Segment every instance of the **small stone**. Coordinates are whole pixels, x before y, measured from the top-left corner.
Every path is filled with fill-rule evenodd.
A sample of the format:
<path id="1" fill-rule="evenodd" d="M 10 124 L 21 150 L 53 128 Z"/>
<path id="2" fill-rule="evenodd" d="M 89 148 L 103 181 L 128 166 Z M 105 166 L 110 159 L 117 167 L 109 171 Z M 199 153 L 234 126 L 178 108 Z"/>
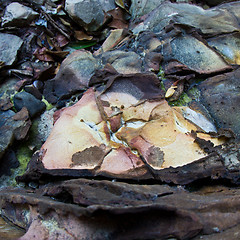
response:
<path id="1" fill-rule="evenodd" d="M 11 26 L 15 27 L 19 26 L 23 26 L 28 23 L 29 23 L 36 18 L 39 14 L 30 8 L 16 2 L 14 2 L 7 6 L 5 13 L 2 19 L 2 27 L 7 27 Z"/>
<path id="2" fill-rule="evenodd" d="M 30 117 L 33 117 L 45 110 L 46 106 L 43 102 L 37 99 L 32 95 L 29 93 L 23 91 L 23 92 L 18 93 L 14 96 L 13 101 L 14 101 L 14 105 L 17 111 L 19 111 L 24 107 L 26 107 L 29 112 Z"/>
<path id="3" fill-rule="evenodd" d="M 17 58 L 17 54 L 21 47 L 23 43 L 22 39 L 17 36 L 11 34 L 1 33 L 0 34 L 0 62 L 3 62 L 5 66 L 9 66 L 13 64 L 16 60 Z"/>
<path id="4" fill-rule="evenodd" d="M 110 1 L 102 0 L 66 0 L 65 5 L 65 9 L 71 18 L 80 25 L 84 27 L 86 31 L 96 31 L 104 24 L 105 18 L 105 13 L 111 10 L 112 10 L 116 7 L 115 2 L 114 0 L 108 0 Z"/>
<path id="5" fill-rule="evenodd" d="M 13 143 L 14 139 L 20 140 L 26 137 L 26 135 L 29 129 L 31 123 L 28 121 L 30 120 L 20 119 L 18 115 L 20 114 L 16 114 L 11 110 L 7 110 L 9 111 L 0 111 L 0 137 L 1 135 L 0 142 L 0 158 L 1 158 L 10 145 Z"/>

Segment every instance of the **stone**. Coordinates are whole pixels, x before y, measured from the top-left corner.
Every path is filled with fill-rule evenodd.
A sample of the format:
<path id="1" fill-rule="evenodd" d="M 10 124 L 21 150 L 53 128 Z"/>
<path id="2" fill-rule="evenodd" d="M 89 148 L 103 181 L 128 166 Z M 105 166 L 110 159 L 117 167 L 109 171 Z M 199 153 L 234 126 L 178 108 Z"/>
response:
<path id="1" fill-rule="evenodd" d="M 142 31 L 150 30 L 156 33 L 161 31 L 165 28 L 172 22 L 176 24 L 181 24 L 189 26 L 200 30 L 202 34 L 209 35 L 215 35 L 225 33 L 231 33 L 234 31 L 239 32 L 239 25 L 236 20 L 240 18 L 237 13 L 240 6 L 240 2 L 232 2 L 228 3 L 212 8 L 205 10 L 198 6 L 192 4 L 182 3 L 172 3 L 168 1 L 165 1 L 160 4 L 149 14 L 144 17 L 140 23 L 133 24 L 132 30 L 134 33 L 138 33 Z M 231 11 L 234 7 L 235 12 Z M 217 23 L 221 22 L 221 24 Z"/>
<path id="2" fill-rule="evenodd" d="M 239 120 L 240 116 L 239 95 L 239 91 L 240 85 L 239 81 L 240 75 L 240 69 L 236 69 L 238 70 L 232 72 L 219 75 L 209 78 L 200 84 L 199 87 L 201 94 L 200 101 L 205 107 L 209 112 L 212 117 L 215 121 L 218 128 L 231 129 L 235 133 L 238 140 L 240 139 L 240 124 Z"/>
<path id="3" fill-rule="evenodd" d="M 135 19 L 149 13 L 157 7 L 160 3 L 164 2 L 164 0 L 133 0 L 131 4 L 130 11 L 131 14 L 133 19 Z"/>
<path id="4" fill-rule="evenodd" d="M 237 227 L 240 221 L 239 203 L 239 188 L 232 189 L 220 185 L 208 186 L 192 191 L 184 188 L 159 184 L 131 184 L 101 180 L 74 179 L 45 185 L 36 190 L 14 189 L 7 188 L 0 191 L 0 200 L 1 214 L 13 223 L 25 229 L 27 233 L 18 239 L 20 240 L 35 239 L 53 239 L 57 237 L 63 239 L 78 239 L 80 235 L 82 239 L 167 239 L 171 238 L 182 239 L 203 239 L 216 239 L 231 238 L 240 234 Z M 230 230 L 235 229 L 235 234 Z"/>
<path id="5" fill-rule="evenodd" d="M 23 5 L 17 2 L 13 2 L 6 7 L 4 15 L 2 19 L 2 27 L 14 27 L 18 26 L 19 27 L 24 26 L 29 23 L 35 19 L 39 16 L 39 13 L 34 11 L 30 8 Z"/>
<path id="6" fill-rule="evenodd" d="M 9 66 L 13 64 L 17 59 L 17 54 L 21 47 L 23 43 L 23 40 L 17 36 L 11 34 L 1 33 L 0 34 L 0 61 L 4 63 L 5 66 Z"/>
<path id="7" fill-rule="evenodd" d="M 84 90 L 88 87 L 89 81 L 91 77 L 96 69 L 100 68 L 101 64 L 99 59 L 94 58 L 89 51 L 81 50 L 76 50 L 71 54 L 63 61 L 57 74 L 55 78 L 46 82 L 43 93 L 48 102 L 52 103 L 56 103 L 57 101 L 70 96 L 76 92 Z"/>
<path id="8" fill-rule="evenodd" d="M 24 107 L 26 107 L 28 109 L 30 117 L 33 117 L 39 114 L 44 111 L 46 107 L 45 103 L 34 97 L 34 96 L 27 92 L 23 91 L 24 92 L 20 92 L 14 95 L 13 99 L 14 105 L 17 111 L 19 111 Z"/>
<path id="9" fill-rule="evenodd" d="M 21 140 L 25 138 L 29 129 L 31 125 L 31 123 L 28 119 L 28 113 L 26 109 L 22 109 L 23 110 L 15 114 L 12 110 L 2 111 L 0 111 L 0 132 L 1 136 L 0 143 L 0 159 L 8 148 L 13 142 L 16 138 L 16 140 Z"/>
<path id="10" fill-rule="evenodd" d="M 68 13 L 71 18 L 81 26 L 85 28 L 86 31 L 97 31 L 104 23 L 105 19 L 105 15 L 108 11 L 112 10 L 116 7 L 115 2 L 114 0 L 107 1 L 105 0 L 66 0 L 65 7 L 66 12 Z"/>
<path id="11" fill-rule="evenodd" d="M 229 173 L 221 159 L 235 159 L 234 150 L 238 145 L 223 148 L 228 150 L 227 152 L 219 150 L 227 140 L 222 138 L 211 121 L 201 113 L 185 108 L 169 106 L 164 98 L 165 92 L 160 88 L 159 80 L 155 74 L 151 73 L 120 74 L 108 66 L 100 73 L 100 69 L 92 79 L 97 83 L 106 82 L 106 87 L 89 88 L 75 105 L 58 110 L 54 115 L 54 126 L 48 138 L 39 151 L 35 154 L 30 162 L 29 169 L 21 179 L 25 181 L 42 179 L 46 175 L 50 177 L 63 176 L 73 177 L 94 176 L 103 176 L 112 178 L 153 179 L 165 182 L 182 183 L 189 183 L 198 179 L 209 177 L 218 178 L 226 177 L 239 182 L 238 177 Z"/>
<path id="12" fill-rule="evenodd" d="M 137 53 L 130 51 L 124 51 L 116 50 L 114 51 L 108 51 L 102 54 L 102 56 L 101 56 L 103 64 L 109 63 L 110 64 L 117 70 L 117 72 L 124 74 L 138 73 L 142 72 L 142 63 L 143 65 L 141 58 Z"/>

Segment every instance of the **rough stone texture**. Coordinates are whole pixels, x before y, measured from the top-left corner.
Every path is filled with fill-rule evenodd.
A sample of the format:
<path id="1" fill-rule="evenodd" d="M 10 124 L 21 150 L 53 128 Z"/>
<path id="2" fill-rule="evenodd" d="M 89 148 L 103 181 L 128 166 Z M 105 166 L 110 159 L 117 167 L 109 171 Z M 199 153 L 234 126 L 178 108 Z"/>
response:
<path id="1" fill-rule="evenodd" d="M 102 60 L 103 64 L 109 63 L 110 64 L 120 73 L 125 74 L 135 73 L 139 73 L 142 72 L 142 61 L 139 55 L 134 52 L 128 51 L 123 51 L 115 50 L 117 51 L 112 51 L 106 52 L 102 54 Z"/>
<path id="2" fill-rule="evenodd" d="M 7 66 L 11 65 L 15 62 L 17 58 L 17 54 L 21 47 L 23 42 L 20 38 L 12 34 L 0 33 L 0 61 L 1 61 Z"/>
<path id="3" fill-rule="evenodd" d="M 163 98 L 165 93 L 159 88 L 159 81 L 155 74 L 146 73 L 128 74 L 119 74 L 109 66 L 95 74 L 91 83 L 97 83 L 106 82 L 106 87 L 97 89 L 90 88 L 74 106 L 57 111 L 54 115 L 55 124 L 49 137 L 40 150 L 31 160 L 26 174 L 19 179 L 23 181 L 36 180 L 55 177 L 104 176 L 113 178 L 152 179 L 162 182 L 171 182 L 177 184 L 185 184 L 193 182 L 198 179 L 209 178 L 224 178 L 236 183 L 239 181 L 236 157 L 235 146 L 229 145 L 227 139 L 232 138 L 231 134 L 227 137 L 227 132 L 222 134 L 216 133 L 216 129 L 210 121 L 200 113 L 201 121 L 192 120 L 194 124 L 183 117 L 182 108 L 171 108 Z M 234 164 L 236 172 L 231 172 L 226 167 Z M 214 129 L 215 133 L 208 133 Z M 221 147 L 227 151 L 220 151 Z M 226 146 L 222 145 L 226 141 Z"/>
<path id="4" fill-rule="evenodd" d="M 115 2 L 114 0 L 107 1 L 105 0 L 66 0 L 65 7 L 65 9 L 71 18 L 81 26 L 85 28 L 85 30 L 90 31 L 97 31 L 103 24 L 105 19 L 104 18 L 105 13 L 115 8 L 116 7 Z"/>
<path id="5" fill-rule="evenodd" d="M 1 136 L 0 141 L 0 158 L 1 158 L 7 149 L 12 143 L 15 139 L 20 140 L 25 138 L 29 129 L 31 125 L 31 123 L 28 119 L 28 113 L 26 109 L 21 109 L 23 110 L 15 114 L 12 110 L 4 111 L 0 111 L 0 132 Z"/>
<path id="6" fill-rule="evenodd" d="M 15 94 L 13 99 L 14 105 L 17 111 L 21 110 L 25 106 L 28 110 L 30 117 L 33 117 L 45 110 L 46 106 L 45 103 L 44 103 L 38 99 L 37 99 L 31 94 L 27 92 L 23 91 L 16 94 Z"/>
<path id="7" fill-rule="evenodd" d="M 190 26 L 200 30 L 204 34 L 213 35 L 225 33 L 230 33 L 234 31 L 239 31 L 239 23 L 235 20 L 239 19 L 239 15 L 236 14 L 239 12 L 240 5 L 239 1 L 235 3 L 227 3 L 211 9 L 205 10 L 198 6 L 190 4 L 184 3 L 172 3 L 165 0 L 162 4 L 158 5 L 155 9 L 142 19 L 141 24 L 137 23 L 137 25 L 133 30 L 134 34 L 144 30 L 150 30 L 154 32 L 159 32 L 165 28 L 171 21 L 177 24 L 181 24 Z M 235 11 L 231 11 L 234 7 Z M 218 23 L 221 22 L 221 24 Z"/>
<path id="8" fill-rule="evenodd" d="M 132 0 L 130 11 L 131 14 L 133 19 L 137 18 L 149 13 L 153 10 L 161 3 L 165 1 L 165 0 Z"/>
<path id="9" fill-rule="evenodd" d="M 56 103 L 60 99 L 67 97 L 81 90 L 85 90 L 88 86 L 89 81 L 95 70 L 101 66 L 99 60 L 93 57 L 91 53 L 87 51 L 83 50 L 77 50 L 67 57 L 62 63 L 58 73 L 57 73 L 56 77 L 52 80 L 47 81 L 46 85 L 45 85 L 43 94 L 47 100 L 51 103 Z"/>
<path id="10" fill-rule="evenodd" d="M 236 69 L 238 70 L 232 72 L 220 75 L 215 76 L 206 80 L 199 85 L 199 89 L 201 90 L 201 96 L 200 101 L 206 108 L 212 116 L 216 123 L 219 128 L 230 129 L 235 133 L 238 139 L 240 139 L 240 121 L 239 123 L 240 115 L 239 94 L 240 84 L 239 80 L 240 76 L 240 69 Z"/>
<path id="11" fill-rule="evenodd" d="M 172 237 L 179 239 L 190 239 L 201 235 L 216 236 L 220 239 L 224 236 L 226 231 L 230 232 L 229 238 L 232 239 L 233 234 L 230 229 L 240 224 L 239 199 L 239 189 L 228 189 L 227 187 L 219 186 L 203 188 L 197 191 L 190 192 L 181 187 L 177 188 L 164 185 L 139 185 L 117 182 L 77 179 L 48 185 L 37 190 L 28 192 L 24 190 L 13 190 L 9 189 L 0 191 L 0 200 L 1 214 L 6 217 L 15 224 L 26 229 L 27 233 L 20 239 L 56 239 L 56 236 L 66 239 L 78 239 L 80 235 L 82 239 L 165 239 Z"/>
<path id="12" fill-rule="evenodd" d="M 14 2 L 10 4 L 6 7 L 6 9 L 4 15 L 2 19 L 2 26 L 4 27 L 15 26 L 13 27 L 19 26 L 23 26 L 28 23 L 29 23 L 37 17 L 40 14 L 34 11 L 30 8 L 18 3 L 19 2 Z"/>

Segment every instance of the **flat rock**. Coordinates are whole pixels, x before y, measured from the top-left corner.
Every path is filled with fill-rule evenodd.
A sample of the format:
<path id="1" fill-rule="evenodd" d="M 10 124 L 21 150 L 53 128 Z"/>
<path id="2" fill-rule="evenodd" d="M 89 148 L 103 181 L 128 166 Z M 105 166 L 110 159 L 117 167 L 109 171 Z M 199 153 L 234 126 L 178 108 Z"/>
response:
<path id="1" fill-rule="evenodd" d="M 3 33 L 0 33 L 0 61 L 4 63 L 4 65 L 8 66 L 13 64 L 16 60 L 17 58 L 17 54 L 21 47 L 23 43 L 23 40 L 15 35 Z"/>
<path id="2" fill-rule="evenodd" d="M 85 28 L 85 30 L 90 31 L 97 31 L 104 23 L 105 18 L 104 20 L 105 13 L 109 11 L 109 10 L 113 10 L 116 6 L 114 0 L 107 1 L 105 0 L 66 0 L 65 7 L 65 9 L 71 18 L 81 26 Z"/>
<path id="3" fill-rule="evenodd" d="M 214 35 L 225 33 L 230 33 L 234 31 L 239 31 L 239 25 L 236 19 L 239 19 L 239 15 L 237 15 L 238 10 L 240 7 L 240 2 L 232 3 L 228 3 L 212 8 L 205 10 L 198 6 L 190 4 L 184 3 L 172 3 L 164 0 L 164 2 L 156 6 L 156 8 L 147 15 L 142 18 L 142 23 L 137 23 L 133 30 L 134 33 L 138 33 L 145 30 L 150 30 L 154 32 L 159 32 L 165 28 L 170 22 L 174 22 L 176 24 L 182 24 L 193 27 L 200 30 L 203 34 Z M 232 8 L 236 9 L 233 13 Z M 221 24 L 218 23 L 221 22 Z"/>
<path id="4" fill-rule="evenodd" d="M 21 177 L 21 181 L 38 180 L 47 177 L 66 176 L 70 177 L 99 176 L 130 179 L 155 179 L 159 181 L 185 184 L 207 177 L 228 178 L 234 181 L 238 182 L 237 172 L 230 174 L 221 159 L 234 158 L 234 150 L 237 146 L 224 146 L 225 151 L 220 151 L 221 147 L 225 140 L 220 138 L 218 133 L 212 134 L 217 129 L 203 114 L 188 110 L 188 121 L 184 116 L 184 109 L 177 107 L 170 107 L 164 99 L 165 92 L 159 87 L 159 79 L 153 73 L 120 74 L 115 71 L 104 69 L 101 76 L 100 70 L 95 77 L 94 82 L 106 82 L 105 89 L 101 87 L 96 89 L 92 88 L 88 89 L 77 103 L 70 107 L 59 110 L 54 115 L 54 126 L 50 135 L 39 151 L 35 154 L 30 162 L 28 171 Z"/>
<path id="5" fill-rule="evenodd" d="M 46 106 L 43 102 L 36 98 L 31 94 L 27 92 L 23 91 L 16 94 L 15 94 L 13 99 L 14 105 L 17 111 L 19 111 L 24 107 L 26 107 L 29 113 L 30 117 L 33 117 L 45 110 Z"/>
<path id="6" fill-rule="evenodd" d="M 83 179 L 76 179 L 47 185 L 42 187 L 38 190 L 8 189 L 4 189 L 0 191 L 0 206 L 2 210 L 1 214 L 15 224 L 22 227 L 27 231 L 25 235 L 20 238 L 21 240 L 34 239 L 55 239 L 56 236 L 66 239 L 76 239 L 80 237 L 86 239 L 166 239 L 170 237 L 180 239 L 190 239 L 204 235 L 210 237 L 205 239 L 214 239 L 226 236 L 227 231 L 231 239 L 235 239 L 231 229 L 240 224 L 239 200 L 239 188 L 231 189 L 221 186 L 208 187 L 195 191 L 190 192 L 185 189 L 156 184 L 141 185 L 118 182 L 89 180 Z"/>
<path id="7" fill-rule="evenodd" d="M 2 27 L 6 27 L 15 26 L 13 27 L 19 26 L 23 26 L 28 23 L 29 23 L 40 15 L 38 13 L 34 11 L 30 8 L 18 3 L 19 2 L 13 2 L 6 7 L 4 15 L 2 19 Z"/>

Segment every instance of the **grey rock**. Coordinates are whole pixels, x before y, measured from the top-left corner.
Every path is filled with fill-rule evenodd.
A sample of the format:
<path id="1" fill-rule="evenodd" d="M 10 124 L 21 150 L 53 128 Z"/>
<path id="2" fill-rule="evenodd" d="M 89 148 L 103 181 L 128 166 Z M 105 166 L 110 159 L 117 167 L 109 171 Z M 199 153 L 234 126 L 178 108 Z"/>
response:
<path id="1" fill-rule="evenodd" d="M 40 14 L 34 11 L 30 8 L 16 2 L 12 2 L 14 3 L 9 4 L 6 8 L 4 15 L 2 19 L 2 25 L 3 27 L 12 26 L 23 26 L 27 23 L 29 23 L 37 17 Z"/>
<path id="2" fill-rule="evenodd" d="M 45 110 L 46 106 L 43 102 L 37 99 L 32 95 L 31 94 L 24 91 L 16 94 L 13 99 L 14 105 L 17 111 L 21 110 L 24 106 L 25 107 L 28 109 L 30 117 L 33 117 Z"/>
<path id="3" fill-rule="evenodd" d="M 140 57 L 137 53 L 129 51 L 129 52 L 117 50 L 113 51 L 111 51 L 103 53 L 102 56 L 102 60 L 103 64 L 109 63 L 120 73 L 125 74 L 136 73 L 140 73 L 141 71 L 142 65 L 142 61 Z"/>
<path id="4" fill-rule="evenodd" d="M 205 34 L 213 35 L 225 33 L 230 33 L 234 31 L 239 31 L 239 26 L 238 22 L 240 15 L 239 17 L 240 2 L 227 3 L 217 7 L 206 10 L 198 6 L 190 4 L 184 3 L 173 3 L 165 1 L 159 5 L 149 14 L 147 16 L 144 21 L 137 25 L 133 27 L 133 32 L 138 33 L 145 30 L 150 30 L 155 32 L 159 32 L 162 30 L 172 22 L 187 25 L 201 30 L 202 33 Z"/>
<path id="5" fill-rule="evenodd" d="M 100 59 L 94 58 L 92 54 L 88 51 L 82 50 L 77 50 L 67 57 L 62 63 L 59 71 L 54 79 L 46 82 L 43 93 L 46 99 L 51 103 L 55 103 L 62 98 L 67 97 L 74 93 L 81 90 L 85 90 L 88 86 L 89 81 L 92 75 L 94 74 L 95 70 L 101 67 Z"/>
<path id="6" fill-rule="evenodd" d="M 146 14 L 147 14 L 153 10 L 161 3 L 165 1 L 166 0 L 132 0 L 132 3 L 130 9 L 131 16 L 132 16 L 134 20 L 136 17 L 140 17 Z"/>
<path id="7" fill-rule="evenodd" d="M 16 114 L 11 110 L 7 110 L 9 111 L 0 111 L 0 137 L 1 135 L 0 142 L 0 159 L 4 154 L 5 152 L 15 139 L 19 140 L 24 138 L 26 135 L 25 133 L 23 137 L 21 134 L 21 129 L 26 128 L 27 125 L 27 127 L 28 129 L 24 129 L 28 131 L 30 126 L 28 126 L 26 119 L 16 118 Z"/>
<path id="8" fill-rule="evenodd" d="M 17 36 L 10 34 L 0 33 L 0 61 L 4 63 L 5 66 L 7 66 L 11 65 L 15 62 L 17 58 L 17 54 L 21 47 L 23 43 L 22 39 Z"/>
<path id="9" fill-rule="evenodd" d="M 71 18 L 80 25 L 84 27 L 86 31 L 96 31 L 103 25 L 104 21 L 104 13 L 115 8 L 116 7 L 115 2 L 114 0 L 66 0 L 65 5 L 65 9 Z"/>

